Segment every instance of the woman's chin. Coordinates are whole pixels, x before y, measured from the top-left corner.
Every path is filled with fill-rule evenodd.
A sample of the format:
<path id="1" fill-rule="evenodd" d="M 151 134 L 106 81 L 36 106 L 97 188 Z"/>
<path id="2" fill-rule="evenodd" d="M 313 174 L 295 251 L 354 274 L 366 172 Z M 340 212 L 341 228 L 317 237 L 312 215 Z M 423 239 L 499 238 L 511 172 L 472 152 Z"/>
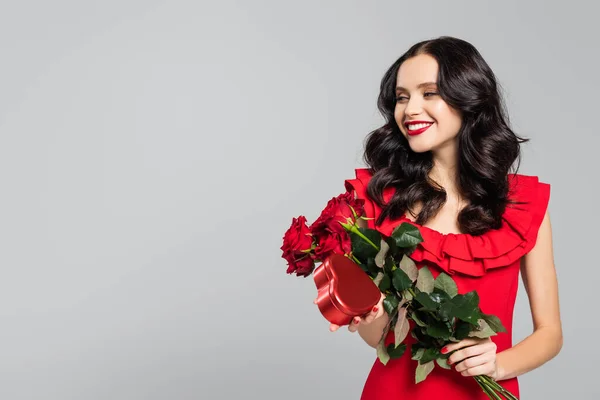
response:
<path id="1" fill-rule="evenodd" d="M 430 146 L 421 144 L 420 145 L 411 143 L 410 146 L 411 150 L 416 153 L 424 153 L 432 150 Z"/>

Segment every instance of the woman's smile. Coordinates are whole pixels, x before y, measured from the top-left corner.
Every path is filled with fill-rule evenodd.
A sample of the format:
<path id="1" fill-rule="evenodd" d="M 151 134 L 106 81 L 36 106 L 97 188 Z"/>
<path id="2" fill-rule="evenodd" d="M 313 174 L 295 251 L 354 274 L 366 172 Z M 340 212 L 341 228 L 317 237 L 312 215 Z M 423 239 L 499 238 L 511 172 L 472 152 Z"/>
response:
<path id="1" fill-rule="evenodd" d="M 411 122 L 406 122 L 405 125 L 407 129 L 407 133 L 412 136 L 420 134 L 426 131 L 433 124 L 432 122 L 422 121 L 409 121 Z"/>

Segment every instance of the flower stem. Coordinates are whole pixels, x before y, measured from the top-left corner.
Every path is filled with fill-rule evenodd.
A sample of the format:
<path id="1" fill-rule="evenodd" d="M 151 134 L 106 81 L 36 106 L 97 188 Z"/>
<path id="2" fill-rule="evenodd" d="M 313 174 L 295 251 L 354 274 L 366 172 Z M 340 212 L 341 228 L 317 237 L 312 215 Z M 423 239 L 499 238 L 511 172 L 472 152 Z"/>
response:
<path id="1" fill-rule="evenodd" d="M 475 377 L 476 382 L 477 382 L 483 391 L 490 399 L 494 400 L 494 399 L 490 393 L 489 394 L 489 390 L 485 385 L 485 384 L 480 381 L 480 380 Z"/>
<path id="2" fill-rule="evenodd" d="M 357 225 L 352 225 L 349 230 L 354 233 L 356 234 L 364 240 L 374 248 L 378 251 L 380 250 L 379 246 L 376 245 L 359 230 L 356 226 Z"/>
<path id="3" fill-rule="evenodd" d="M 489 386 L 493 388 L 497 391 L 499 392 L 505 397 L 510 400 L 518 400 L 518 398 L 511 393 L 511 392 L 507 390 L 496 381 L 494 381 L 491 377 L 487 376 L 483 375 L 485 376 L 481 376 L 483 380 L 487 382 Z"/>
<path id="4" fill-rule="evenodd" d="M 485 379 L 481 376 L 475 376 L 474 378 L 480 385 L 484 391 L 491 399 L 498 400 L 502 400 L 502 399 L 494 390 Z"/>
<path id="5" fill-rule="evenodd" d="M 416 295 L 412 287 L 410 287 L 407 289 L 409 293 L 410 293 L 413 298 L 417 296 Z"/>

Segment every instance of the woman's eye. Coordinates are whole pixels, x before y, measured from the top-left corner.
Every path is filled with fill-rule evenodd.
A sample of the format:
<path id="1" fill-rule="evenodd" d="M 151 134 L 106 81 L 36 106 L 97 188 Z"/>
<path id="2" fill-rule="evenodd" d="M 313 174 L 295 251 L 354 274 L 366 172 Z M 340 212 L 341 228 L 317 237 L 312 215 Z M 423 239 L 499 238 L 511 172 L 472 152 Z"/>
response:
<path id="1" fill-rule="evenodd" d="M 405 96 L 397 96 L 396 99 L 397 102 L 402 101 L 406 99 L 409 99 Z"/>
<path id="2" fill-rule="evenodd" d="M 433 92 L 426 92 L 424 95 L 425 97 L 430 96 L 437 95 L 437 93 Z"/>

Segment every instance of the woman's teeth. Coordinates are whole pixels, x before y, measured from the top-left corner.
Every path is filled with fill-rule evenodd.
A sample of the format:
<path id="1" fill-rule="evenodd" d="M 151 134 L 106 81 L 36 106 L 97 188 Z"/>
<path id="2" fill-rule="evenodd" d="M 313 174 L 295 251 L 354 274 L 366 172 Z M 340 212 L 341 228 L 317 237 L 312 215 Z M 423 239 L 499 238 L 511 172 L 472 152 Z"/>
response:
<path id="1" fill-rule="evenodd" d="M 408 125 L 408 130 L 416 130 L 424 128 L 431 125 L 430 123 L 424 123 L 420 124 L 414 124 Z"/>

